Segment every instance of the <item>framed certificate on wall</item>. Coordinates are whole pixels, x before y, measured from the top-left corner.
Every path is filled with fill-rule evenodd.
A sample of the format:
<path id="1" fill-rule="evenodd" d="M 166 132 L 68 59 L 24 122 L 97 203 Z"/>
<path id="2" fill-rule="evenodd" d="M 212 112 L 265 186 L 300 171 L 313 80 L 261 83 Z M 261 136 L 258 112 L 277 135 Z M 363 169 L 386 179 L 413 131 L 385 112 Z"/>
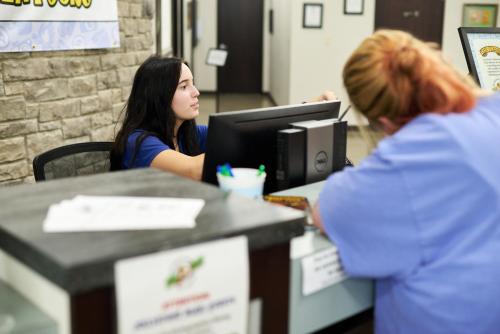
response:
<path id="1" fill-rule="evenodd" d="M 467 64 L 470 74 L 483 89 L 491 91 L 500 91 L 500 28 L 477 28 L 459 27 L 459 33 Z"/>

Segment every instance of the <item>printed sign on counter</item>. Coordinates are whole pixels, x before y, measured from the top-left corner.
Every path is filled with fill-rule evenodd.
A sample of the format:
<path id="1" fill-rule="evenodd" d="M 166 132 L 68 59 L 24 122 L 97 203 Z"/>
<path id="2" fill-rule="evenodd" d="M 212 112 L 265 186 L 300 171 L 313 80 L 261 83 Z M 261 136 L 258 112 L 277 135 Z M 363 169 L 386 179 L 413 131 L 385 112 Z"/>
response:
<path id="1" fill-rule="evenodd" d="M 346 279 L 346 274 L 343 272 L 336 247 L 332 247 L 306 257 L 302 258 L 302 292 L 304 296 L 307 296 Z"/>
<path id="2" fill-rule="evenodd" d="M 115 283 L 117 303 L 118 329 L 120 334 L 153 333 L 171 334 L 178 333 L 217 333 L 246 334 L 249 294 L 249 274 L 247 237 L 236 237 L 231 239 L 205 243 L 178 249 L 118 261 L 115 266 Z"/>

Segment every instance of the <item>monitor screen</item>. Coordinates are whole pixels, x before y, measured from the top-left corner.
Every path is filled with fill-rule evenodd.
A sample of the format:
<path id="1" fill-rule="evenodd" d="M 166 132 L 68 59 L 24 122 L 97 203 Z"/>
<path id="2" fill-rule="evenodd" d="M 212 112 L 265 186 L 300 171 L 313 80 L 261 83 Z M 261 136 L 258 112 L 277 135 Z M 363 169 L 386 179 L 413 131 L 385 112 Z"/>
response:
<path id="1" fill-rule="evenodd" d="M 265 108 L 215 114 L 209 116 L 207 147 L 204 163 L 202 181 L 217 185 L 216 170 L 217 166 L 228 162 L 233 167 L 241 167 L 258 168 L 260 164 L 265 165 L 267 177 L 264 187 L 264 193 L 269 193 L 277 190 L 276 170 L 277 144 L 277 131 L 290 128 L 290 123 L 312 120 L 319 120 L 339 117 L 340 100 L 323 102 Z"/>
<path id="2" fill-rule="evenodd" d="M 473 28 L 459 27 L 459 34 L 470 74 L 483 89 L 491 91 L 496 91 L 500 90 L 500 28 Z"/>

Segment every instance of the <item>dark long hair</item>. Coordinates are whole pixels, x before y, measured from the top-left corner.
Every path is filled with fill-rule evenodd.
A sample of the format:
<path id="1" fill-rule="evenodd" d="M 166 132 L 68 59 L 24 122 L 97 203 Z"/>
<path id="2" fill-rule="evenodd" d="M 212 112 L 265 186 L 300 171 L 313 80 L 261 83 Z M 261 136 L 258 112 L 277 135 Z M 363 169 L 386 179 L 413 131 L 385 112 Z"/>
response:
<path id="1" fill-rule="evenodd" d="M 142 143 L 147 136 L 154 136 L 170 147 L 174 147 L 173 140 L 176 117 L 171 107 L 172 101 L 177 88 L 181 73 L 183 61 L 179 58 L 168 58 L 157 56 L 151 56 L 139 67 L 135 75 L 130 95 L 127 103 L 124 108 L 125 114 L 121 128 L 117 133 L 111 154 L 111 170 L 117 170 L 122 169 L 122 159 L 130 134 L 139 128 L 144 131 L 136 138 L 135 147 L 130 163 L 133 164 Z M 198 142 L 196 124 L 194 119 L 184 121 L 178 131 L 177 138 L 181 141 L 184 153 L 193 156 L 201 153 Z"/>

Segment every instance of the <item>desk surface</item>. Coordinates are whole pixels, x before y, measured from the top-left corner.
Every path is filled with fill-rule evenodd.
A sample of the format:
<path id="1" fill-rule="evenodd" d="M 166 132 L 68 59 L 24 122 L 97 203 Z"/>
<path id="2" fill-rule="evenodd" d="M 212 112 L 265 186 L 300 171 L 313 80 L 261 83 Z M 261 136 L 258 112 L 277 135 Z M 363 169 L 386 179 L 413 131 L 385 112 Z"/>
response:
<path id="1" fill-rule="evenodd" d="M 7 187 L 0 189 L 0 248 L 70 293 L 75 293 L 102 286 L 112 285 L 113 279 L 113 266 L 116 260 L 176 248 L 206 241 L 244 234 L 248 237 L 250 250 L 256 250 L 287 242 L 292 238 L 303 233 L 303 227 L 306 220 L 303 213 L 295 210 L 274 206 L 264 202 L 251 200 L 235 195 L 227 195 L 215 187 L 186 179 L 170 174 L 151 169 L 142 169 L 51 181 L 30 185 Z M 42 227 L 49 206 L 64 199 L 71 198 L 78 194 L 92 195 L 143 196 L 194 198 L 201 198 L 207 201 L 197 220 L 197 228 L 184 230 L 158 230 L 63 233 L 44 233 Z"/>

